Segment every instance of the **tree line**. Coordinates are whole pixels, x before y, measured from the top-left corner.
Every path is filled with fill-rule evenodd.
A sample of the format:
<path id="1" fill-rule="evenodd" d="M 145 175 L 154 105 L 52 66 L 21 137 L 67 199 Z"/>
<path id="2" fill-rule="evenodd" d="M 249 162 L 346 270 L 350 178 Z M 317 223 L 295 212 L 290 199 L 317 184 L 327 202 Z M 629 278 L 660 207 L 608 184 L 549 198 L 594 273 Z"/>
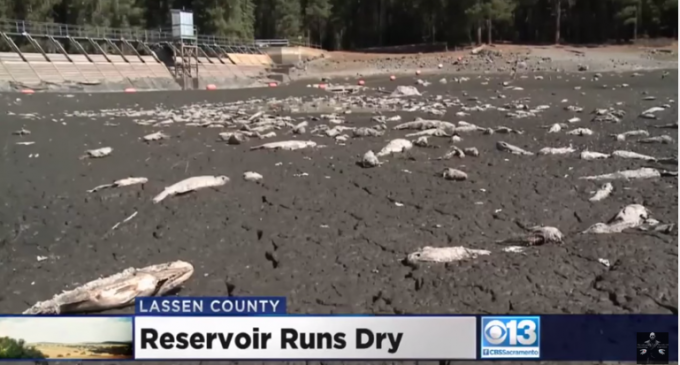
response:
<path id="1" fill-rule="evenodd" d="M 319 44 L 328 49 L 352 49 L 422 43 L 445 42 L 451 45 L 508 41 L 523 43 L 599 43 L 611 41 L 628 41 L 639 38 L 678 37 L 678 0 L 0 0 L 0 18 L 121 28 L 166 29 L 170 23 L 170 9 L 182 9 L 194 12 L 194 21 L 199 33 L 241 39 L 271 39 L 286 38 Z"/>

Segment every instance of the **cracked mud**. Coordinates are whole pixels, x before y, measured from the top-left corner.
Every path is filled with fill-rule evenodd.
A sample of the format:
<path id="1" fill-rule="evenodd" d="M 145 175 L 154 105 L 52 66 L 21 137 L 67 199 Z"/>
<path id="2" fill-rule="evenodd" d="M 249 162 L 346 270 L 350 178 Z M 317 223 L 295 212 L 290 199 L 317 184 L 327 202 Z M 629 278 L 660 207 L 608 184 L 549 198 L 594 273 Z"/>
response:
<path id="1" fill-rule="evenodd" d="M 196 271 L 179 295 L 194 296 L 286 296 L 292 313 L 460 313 L 499 314 L 554 313 L 677 313 L 678 236 L 640 231 L 595 235 L 579 234 L 594 223 L 605 221 L 627 204 L 643 204 L 660 222 L 677 223 L 678 177 L 612 181 L 613 193 L 601 202 L 588 201 L 603 183 L 578 178 L 654 165 L 648 161 L 623 159 L 581 160 L 578 152 L 626 150 L 657 157 L 677 156 L 677 143 L 638 144 L 636 137 L 621 141 L 611 136 L 642 128 L 654 136 L 667 134 L 677 138 L 677 130 L 651 127 L 678 121 L 676 102 L 652 120 L 637 117 L 643 110 L 677 99 L 677 70 L 664 78 L 658 70 L 640 75 L 606 73 L 598 81 L 583 73 L 514 80 L 521 91 L 503 90 L 506 100 L 492 100 L 505 76 L 492 76 L 484 86 L 474 75 L 467 83 L 437 83 L 441 76 L 421 76 L 434 84 L 419 91 L 498 105 L 527 96 L 531 104 L 552 106 L 532 118 L 508 119 L 503 112 L 489 110 L 458 118 L 459 106 L 449 107 L 444 117 L 404 112 L 385 112 L 411 122 L 417 116 L 454 122 L 464 120 L 486 129 L 502 126 L 525 131 L 521 134 L 464 133 L 457 147 L 477 147 L 480 156 L 437 160 L 447 151 L 451 139 L 430 137 L 431 146 L 381 158 L 384 163 L 368 170 L 355 165 L 367 150 L 379 151 L 390 139 L 402 138 L 411 131 L 388 129 L 384 136 L 351 139 L 340 145 L 329 137 L 299 136 L 300 140 L 313 140 L 327 148 L 292 151 L 249 151 L 259 140 L 233 146 L 219 140 L 220 129 L 170 126 L 161 130 L 171 138 L 149 144 L 139 139 L 160 129 L 138 125 L 123 117 L 63 117 L 64 112 L 122 108 L 145 108 L 237 100 L 251 96 L 328 95 L 326 91 L 294 86 L 275 89 L 185 93 L 93 94 L 66 98 L 56 95 L 0 95 L 7 112 L 0 115 L 3 143 L 0 164 L 0 190 L 4 200 L 0 212 L 0 302 L 2 313 L 20 313 L 36 302 L 84 282 L 128 268 L 178 260 L 192 262 Z M 565 235 L 564 244 L 529 247 L 521 253 L 503 252 L 496 242 L 518 232 L 518 222 L 558 227 Z M 493 252 L 471 260 L 449 263 L 405 263 L 406 256 L 424 246 L 461 246 Z M 232 180 L 224 186 L 172 197 L 155 206 L 150 200 L 165 187 L 192 175 L 226 175 Z M 504 153 L 495 148 L 498 140 L 535 152 L 544 147 L 572 147 L 578 151 L 570 155 L 526 156 Z M 569 128 L 588 127 L 595 132 L 591 137 L 548 132 L 545 127 L 577 116 L 584 120 Z M 87 189 L 130 176 L 148 176 L 147 184 L 87 193 Z M 590 110 L 613 107 L 627 112 L 619 123 L 590 122 Z M 370 127 L 373 114 L 355 112 L 346 116 L 347 126 Z M 79 159 L 84 150 L 112 146 L 114 153 L 102 159 Z M 468 180 L 451 182 L 440 176 L 445 167 L 466 171 Z M 414 77 L 402 77 L 395 83 L 367 79 L 367 87 L 413 85 Z M 246 171 L 258 171 L 264 178 L 254 183 L 241 178 Z M 563 110 L 569 104 L 584 108 L 582 115 Z M 271 142 L 293 139 L 282 130 Z M 21 137 L 11 133 L 23 128 L 32 132 Z M 299 123 L 311 115 L 293 114 Z M 136 211 L 136 217 L 110 230 Z M 653 102 L 644 100 L 645 94 L 657 97 Z M 609 260 L 609 268 L 598 260 Z"/>

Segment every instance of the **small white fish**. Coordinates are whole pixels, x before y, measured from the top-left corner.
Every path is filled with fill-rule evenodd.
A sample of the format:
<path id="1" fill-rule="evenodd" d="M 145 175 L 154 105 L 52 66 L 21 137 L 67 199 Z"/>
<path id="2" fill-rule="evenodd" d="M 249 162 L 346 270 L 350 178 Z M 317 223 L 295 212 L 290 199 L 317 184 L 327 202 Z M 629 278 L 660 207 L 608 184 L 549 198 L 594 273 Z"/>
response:
<path id="1" fill-rule="evenodd" d="M 545 155 L 562 155 L 572 153 L 576 151 L 572 146 L 568 146 L 570 147 L 559 147 L 561 148 L 546 147 L 540 150 L 538 154 Z"/>
<path id="2" fill-rule="evenodd" d="M 670 144 L 674 142 L 673 138 L 667 135 L 663 135 L 661 136 L 651 137 L 639 140 L 638 142 L 647 144 L 654 143 Z"/>
<path id="3" fill-rule="evenodd" d="M 223 186 L 231 180 L 225 176 L 197 176 L 185 179 L 165 188 L 160 194 L 153 198 L 153 203 L 158 203 L 170 196 L 187 193 L 193 191 L 206 188 Z"/>
<path id="4" fill-rule="evenodd" d="M 560 132 L 562 128 L 560 124 L 558 123 L 556 123 L 551 126 L 548 132 L 549 133 L 556 133 Z"/>
<path id="5" fill-rule="evenodd" d="M 567 132 L 566 134 L 568 135 L 585 136 L 589 136 L 594 134 L 594 133 L 591 129 L 585 128 L 578 128 Z"/>
<path id="6" fill-rule="evenodd" d="M 147 142 L 156 141 L 162 140 L 170 138 L 167 134 L 162 133 L 164 132 L 159 132 L 161 131 L 149 134 L 142 137 L 142 140 Z"/>
<path id="7" fill-rule="evenodd" d="M 502 141 L 498 141 L 496 144 L 498 150 L 513 153 L 511 154 L 521 155 L 525 155 L 530 156 L 535 154 L 533 153 L 525 150 L 513 145 L 507 143 Z"/>
<path id="8" fill-rule="evenodd" d="M 102 147 L 104 148 L 95 149 L 86 151 L 86 157 L 96 158 L 100 158 L 108 156 L 112 153 L 113 149 L 114 148 L 108 147 Z"/>
<path id="9" fill-rule="evenodd" d="M 610 157 L 610 156 L 611 155 L 602 153 L 584 150 L 579 157 L 584 160 L 591 160 L 606 159 Z"/>
<path id="10" fill-rule="evenodd" d="M 429 146 L 428 136 L 421 136 L 419 137 L 418 137 L 416 141 L 413 142 L 413 144 L 419 147 L 425 147 Z"/>
<path id="11" fill-rule="evenodd" d="M 246 181 L 256 182 L 262 180 L 263 178 L 264 177 L 260 174 L 256 172 L 254 172 L 248 171 L 250 172 L 245 172 L 243 176 Z"/>
<path id="12" fill-rule="evenodd" d="M 317 146 L 317 143 L 312 141 L 302 141 L 292 140 L 290 141 L 284 141 L 267 143 L 262 145 L 251 147 L 250 150 L 266 149 L 283 150 L 291 151 L 296 150 L 302 149 L 310 147 L 312 148 Z"/>
<path id="13" fill-rule="evenodd" d="M 385 147 L 378 152 L 377 157 L 389 155 L 393 153 L 399 153 L 408 151 L 412 149 L 413 145 L 409 140 L 403 139 L 394 139 L 388 143 Z"/>
<path id="14" fill-rule="evenodd" d="M 110 188 L 115 187 L 122 187 L 140 184 L 145 184 L 148 182 L 148 178 L 144 177 L 130 177 L 128 178 L 120 179 L 113 182 L 114 183 L 108 184 L 100 185 L 94 188 L 86 191 L 89 193 L 92 193 L 102 189 Z"/>
<path id="15" fill-rule="evenodd" d="M 461 246 L 453 247 L 434 247 L 426 246 L 419 250 L 408 255 L 407 261 L 412 263 L 423 262 L 429 262 L 444 263 L 469 259 L 484 255 L 489 255 L 492 253 L 487 250 L 469 249 Z"/>
<path id="16" fill-rule="evenodd" d="M 656 178 L 662 176 L 659 170 L 654 169 L 650 168 L 641 168 L 636 170 L 628 170 L 618 171 L 613 173 L 591 176 L 582 177 L 579 179 L 586 180 L 617 180 L 640 179 Z"/>
<path id="17" fill-rule="evenodd" d="M 613 136 L 615 137 L 617 141 L 625 141 L 628 137 L 639 136 L 649 136 L 649 133 L 645 130 L 631 130 L 633 131 L 629 131 Z"/>
<path id="18" fill-rule="evenodd" d="M 455 169 L 451 168 L 447 168 L 443 171 L 442 175 L 446 180 L 461 181 L 467 180 L 468 176 L 466 173 L 460 170 Z"/>
<path id="19" fill-rule="evenodd" d="M 360 160 L 360 165 L 365 168 L 369 168 L 378 166 L 381 164 L 377 157 L 373 152 L 374 151 L 367 151 L 363 156 L 361 162 Z"/>
<path id="20" fill-rule="evenodd" d="M 666 110 L 666 109 L 663 108 L 658 106 L 656 106 L 646 110 L 641 113 L 639 115 L 652 114 Z"/>
<path id="21" fill-rule="evenodd" d="M 613 190 L 613 186 L 610 182 L 603 184 L 599 190 L 595 192 L 595 194 L 589 199 L 591 202 L 595 202 L 600 201 L 606 198 L 611 194 Z"/>
<path id="22" fill-rule="evenodd" d="M 639 227 L 651 220 L 650 217 L 650 211 L 645 207 L 639 204 L 631 204 L 622 209 L 612 218 L 606 223 L 596 223 L 582 233 L 601 234 L 605 234 L 620 233 L 627 229 Z"/>
<path id="23" fill-rule="evenodd" d="M 629 151 L 619 150 L 612 152 L 612 157 L 614 157 L 626 159 L 635 159 L 649 161 L 654 161 L 657 159 L 654 157 L 637 153 Z"/>

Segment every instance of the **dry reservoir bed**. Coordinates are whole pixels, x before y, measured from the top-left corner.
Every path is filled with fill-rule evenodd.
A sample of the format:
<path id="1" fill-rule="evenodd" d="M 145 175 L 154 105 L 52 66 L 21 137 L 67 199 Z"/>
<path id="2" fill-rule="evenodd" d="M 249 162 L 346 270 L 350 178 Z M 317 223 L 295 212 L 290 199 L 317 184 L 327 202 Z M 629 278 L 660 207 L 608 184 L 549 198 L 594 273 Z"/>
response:
<path id="1" fill-rule="evenodd" d="M 0 186 L 4 202 L 0 211 L 0 276 L 4 290 L 0 302 L 3 313 L 16 313 L 67 288 L 129 268 L 182 259 L 193 264 L 196 271 L 181 293 L 188 296 L 277 295 L 288 297 L 289 312 L 308 313 L 677 313 L 677 230 L 667 224 L 677 224 L 677 177 L 668 175 L 677 170 L 677 128 L 666 126 L 677 122 L 677 72 L 605 73 L 598 78 L 584 73 L 481 78 L 477 76 L 441 84 L 441 76 L 422 76 L 431 86 L 416 85 L 423 97 L 391 98 L 394 111 L 382 111 L 387 118 L 400 115 L 401 121 L 375 121 L 375 105 L 385 108 L 396 85 L 415 85 L 412 76 L 394 81 L 367 80 L 369 89 L 347 96 L 297 85 L 274 89 L 165 93 L 2 96 Z M 367 169 L 356 164 L 367 151 L 379 152 L 389 141 L 418 131 L 393 129 L 418 117 L 455 123 L 442 129 L 446 137 L 429 136 L 428 147 L 413 146 L 409 151 L 380 157 L 381 165 Z M 651 228 L 652 218 L 618 234 L 581 233 L 598 222 L 605 222 L 631 203 L 643 205 L 664 229 Z M 425 246 L 458 246 L 491 252 L 449 263 L 409 262 L 404 258 Z M 231 180 L 223 186 L 172 196 L 155 205 L 151 200 L 166 187 L 190 176 L 225 175 Z M 553 226 L 564 234 L 563 242 L 509 250 L 500 241 L 525 233 L 522 227 Z M 579 178 L 646 167 L 665 173 L 659 178 L 612 180 L 613 192 L 596 203 L 589 200 L 606 181 L 592 181 Z M 219 133 L 234 132 L 233 121 L 242 119 L 261 135 L 274 131 L 277 136 L 261 140 L 255 136 L 235 146 L 221 139 Z M 286 140 L 315 141 L 318 146 L 294 151 L 250 150 L 253 145 Z M 386 127 L 384 135 L 355 137 L 352 129 L 339 130 L 349 138 L 332 138 L 320 127 Z M 583 150 L 608 154 L 621 149 L 661 159 L 657 161 L 613 157 L 591 161 L 580 158 Z M 96 186 L 127 177 L 147 177 L 148 183 L 86 192 Z M 476 147 L 480 155 L 439 159 L 454 147 Z M 441 171 L 450 167 L 467 173 L 466 181 L 446 180 Z M 276 121 L 273 130 L 253 128 L 272 121 L 256 111 L 295 118 Z M 531 157 L 499 150 L 499 140 L 534 153 Z M 572 147 L 574 152 L 563 155 L 540 155 L 542 147 Z M 110 156 L 89 159 L 84 151 L 105 147 L 114 148 Z M 354 113 L 320 118 L 345 104 L 354 104 Z M 146 143 L 139 138 L 160 130 L 170 138 Z M 641 139 L 669 135 L 671 143 L 645 143 Z M 611 136 L 634 130 L 646 130 L 649 135 L 630 135 L 623 140 Z M 249 170 L 264 176 L 260 182 L 246 181 L 242 175 Z M 291 125 L 309 121 L 304 134 L 293 134 Z M 589 128 L 593 135 L 567 134 L 576 128 Z M 639 115 L 657 105 L 656 119 Z M 260 98 L 235 107 L 233 101 Z M 471 131 L 460 120 L 480 127 Z M 389 93 L 378 93 L 374 87 L 385 87 Z M 453 144 L 452 133 L 462 139 Z"/>

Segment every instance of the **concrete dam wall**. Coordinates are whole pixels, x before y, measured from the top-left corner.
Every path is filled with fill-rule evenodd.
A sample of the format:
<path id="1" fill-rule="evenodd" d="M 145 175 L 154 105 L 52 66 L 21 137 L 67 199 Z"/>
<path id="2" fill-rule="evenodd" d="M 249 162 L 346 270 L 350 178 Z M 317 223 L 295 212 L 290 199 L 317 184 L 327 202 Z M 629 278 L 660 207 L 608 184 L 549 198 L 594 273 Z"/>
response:
<path id="1" fill-rule="evenodd" d="M 127 55 L 80 54 L 36 53 L 26 53 L 4 52 L 0 53 L 0 91 L 105 91 L 178 90 L 182 88 L 179 81 L 175 79 L 172 55 L 168 58 L 161 49 L 157 54 L 133 56 Z M 220 57 L 198 56 L 191 62 L 196 65 L 197 87 L 202 89 L 212 85 L 216 88 L 233 88 L 259 86 L 267 86 L 267 71 L 275 65 L 267 54 L 226 54 Z"/>
<path id="2" fill-rule="evenodd" d="M 268 55 L 273 62 L 278 65 L 292 65 L 309 60 L 319 58 L 325 56 L 325 51 L 313 48 L 295 46 L 297 47 L 271 47 L 265 48 L 264 52 Z"/>

